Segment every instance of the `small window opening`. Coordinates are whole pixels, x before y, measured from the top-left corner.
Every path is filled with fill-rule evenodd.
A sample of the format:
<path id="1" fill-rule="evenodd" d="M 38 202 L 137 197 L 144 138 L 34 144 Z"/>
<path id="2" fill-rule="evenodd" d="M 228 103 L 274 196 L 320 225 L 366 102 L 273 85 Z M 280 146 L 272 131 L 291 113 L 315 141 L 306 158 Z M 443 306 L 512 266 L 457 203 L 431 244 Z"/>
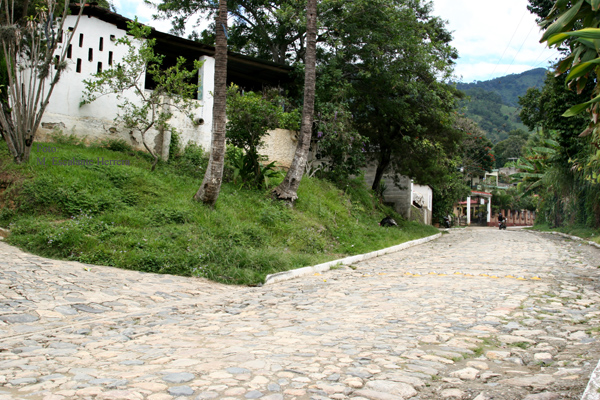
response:
<path id="1" fill-rule="evenodd" d="M 115 41 L 116 39 L 115 35 L 110 35 L 110 39 L 111 41 Z"/>
<path id="2" fill-rule="evenodd" d="M 74 31 L 74 27 L 68 27 L 68 31 L 71 32 L 73 32 Z"/>
<path id="3" fill-rule="evenodd" d="M 62 43 L 63 41 L 63 32 L 62 30 L 58 33 L 57 38 L 57 43 Z"/>
<path id="4" fill-rule="evenodd" d="M 54 69 L 57 70 L 58 68 L 58 66 L 60 62 L 60 56 L 56 55 L 55 58 L 55 62 Z"/>
<path id="5" fill-rule="evenodd" d="M 76 68 L 76 72 L 78 73 L 81 73 L 81 69 L 82 61 L 79 57 L 77 60 Z"/>
<path id="6" fill-rule="evenodd" d="M 99 51 L 103 51 L 103 37 L 100 37 L 99 40 Z"/>
<path id="7" fill-rule="evenodd" d="M 97 67 L 97 73 L 103 72 L 102 71 L 102 62 L 98 62 Z"/>
<path id="8" fill-rule="evenodd" d="M 79 47 L 83 47 L 83 43 L 84 35 L 82 34 L 80 34 L 79 39 Z"/>
<path id="9" fill-rule="evenodd" d="M 88 59 L 90 62 L 93 61 L 93 49 L 91 48 L 89 48 L 88 53 Z"/>
<path id="10" fill-rule="evenodd" d="M 113 61 L 113 52 L 111 51 L 109 51 L 108 58 L 108 65 L 111 65 L 112 67 Z"/>
<path id="11" fill-rule="evenodd" d="M 71 59 L 72 57 L 72 46 L 70 43 L 67 49 L 67 58 Z"/>

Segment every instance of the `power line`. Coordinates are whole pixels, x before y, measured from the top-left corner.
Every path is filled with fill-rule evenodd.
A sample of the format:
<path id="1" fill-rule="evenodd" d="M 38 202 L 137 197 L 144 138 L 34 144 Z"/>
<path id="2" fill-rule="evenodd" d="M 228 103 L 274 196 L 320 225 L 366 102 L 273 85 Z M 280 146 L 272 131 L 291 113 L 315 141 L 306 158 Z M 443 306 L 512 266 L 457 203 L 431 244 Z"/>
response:
<path id="1" fill-rule="evenodd" d="M 543 48 L 533 63 L 534 64 L 537 66 L 537 64 L 536 64 L 542 55 L 543 55 L 546 50 L 546 48 Z"/>
<path id="2" fill-rule="evenodd" d="M 537 66 L 542 64 L 549 60 L 551 58 L 557 55 L 556 54 L 556 53 L 549 55 L 545 60 L 544 60 L 534 66 L 535 69 Z"/>
<path id="3" fill-rule="evenodd" d="M 508 43 L 496 65 L 492 73 L 492 77 L 500 63 L 504 56 L 510 45 L 524 18 L 528 11 L 526 10 L 522 16 Z"/>
<path id="4" fill-rule="evenodd" d="M 522 49 L 522 48 L 527 40 L 532 31 L 534 26 L 532 25 L 531 29 L 522 43 L 519 49 L 515 55 L 513 59 L 505 72 L 505 76 L 508 72 L 508 71 L 513 64 L 516 59 L 516 58 Z"/>

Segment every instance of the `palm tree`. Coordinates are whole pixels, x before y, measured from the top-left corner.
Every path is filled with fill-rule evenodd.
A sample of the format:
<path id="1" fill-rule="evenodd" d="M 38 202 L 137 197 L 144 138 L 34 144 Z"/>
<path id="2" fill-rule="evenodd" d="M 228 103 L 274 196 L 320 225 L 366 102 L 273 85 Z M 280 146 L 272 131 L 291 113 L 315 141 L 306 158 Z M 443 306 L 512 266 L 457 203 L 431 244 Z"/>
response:
<path id="1" fill-rule="evenodd" d="M 282 183 L 273 190 L 274 196 L 278 199 L 293 203 L 297 198 L 297 191 L 306 165 L 311 139 L 313 119 L 315 91 L 316 71 L 316 53 L 317 13 L 316 0 L 307 0 L 307 43 L 305 63 L 305 77 L 304 100 L 301 129 L 294 158 L 290 167 Z"/>
<path id="2" fill-rule="evenodd" d="M 215 61 L 215 82 L 213 112 L 212 142 L 209 162 L 201 185 L 194 197 L 195 201 L 201 201 L 207 205 L 214 206 L 219 195 L 222 181 L 225 151 L 226 125 L 226 97 L 227 87 L 226 83 L 227 73 L 227 39 L 226 35 L 227 23 L 227 4 L 226 0 L 219 0 L 219 10 L 216 20 Z"/>

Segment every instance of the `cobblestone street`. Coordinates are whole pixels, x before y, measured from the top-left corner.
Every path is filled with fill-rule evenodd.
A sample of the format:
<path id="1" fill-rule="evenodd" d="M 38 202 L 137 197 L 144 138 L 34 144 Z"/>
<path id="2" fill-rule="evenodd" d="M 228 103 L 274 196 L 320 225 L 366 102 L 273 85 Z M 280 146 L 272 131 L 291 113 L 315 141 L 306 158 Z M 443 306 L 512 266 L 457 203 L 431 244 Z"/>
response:
<path id="1" fill-rule="evenodd" d="M 456 229 L 427 244 L 323 273 L 261 287 L 230 287 L 200 279 L 150 274 L 46 259 L 25 253 L 0 241 L 0 399 L 238 399 L 360 399 L 383 400 L 415 399 L 540 400 L 579 399 L 600 356 L 600 249 L 559 237 L 519 230 L 500 231 L 492 228 Z"/>

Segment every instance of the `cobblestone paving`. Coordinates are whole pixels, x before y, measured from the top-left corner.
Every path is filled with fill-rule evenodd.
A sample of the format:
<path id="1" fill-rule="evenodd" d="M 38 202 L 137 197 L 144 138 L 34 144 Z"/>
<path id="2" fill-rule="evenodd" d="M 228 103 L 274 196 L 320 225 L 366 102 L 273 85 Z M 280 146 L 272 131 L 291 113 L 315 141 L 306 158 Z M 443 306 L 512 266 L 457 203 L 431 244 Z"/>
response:
<path id="1" fill-rule="evenodd" d="M 475 228 L 454 231 L 433 242 L 338 270 L 263 287 L 229 287 L 198 279 L 148 274 L 46 259 L 28 254 L 0 242 L 0 399 L 150 399 L 359 399 L 382 400 L 419 399 L 521 399 L 534 400 L 579 399 L 600 354 L 597 335 L 600 330 L 600 250 L 549 235 L 518 231 Z"/>

